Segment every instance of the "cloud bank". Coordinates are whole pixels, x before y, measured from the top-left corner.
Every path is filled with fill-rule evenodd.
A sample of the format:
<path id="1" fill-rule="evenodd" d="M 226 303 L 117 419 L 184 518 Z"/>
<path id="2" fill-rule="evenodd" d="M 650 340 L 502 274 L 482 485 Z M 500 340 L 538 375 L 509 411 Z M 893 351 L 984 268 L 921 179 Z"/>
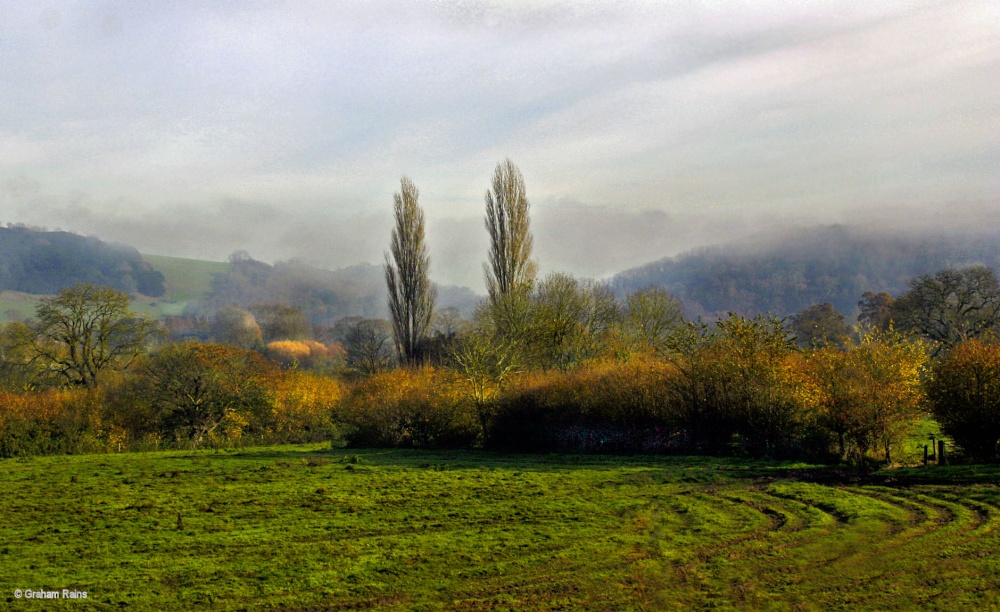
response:
<path id="1" fill-rule="evenodd" d="M 482 227 L 483 196 L 495 163 L 508 156 L 522 168 L 532 203 L 540 267 L 596 276 L 775 223 L 866 219 L 876 210 L 900 210 L 899 218 L 956 220 L 955 209 L 971 221 L 997 209 L 1000 171 L 1000 8 L 989 2 L 781 3 L 611 2 L 131 3 L 91 2 L 7 3 L 0 31 L 0 168 L 0 219 L 69 229 L 131 243 L 148 252 L 221 259 L 237 248 L 269 260 L 299 257 L 333 266 L 380 261 L 388 239 L 392 195 L 404 173 L 417 183 L 427 215 L 436 275 L 441 281 L 479 284 L 486 241 Z"/>

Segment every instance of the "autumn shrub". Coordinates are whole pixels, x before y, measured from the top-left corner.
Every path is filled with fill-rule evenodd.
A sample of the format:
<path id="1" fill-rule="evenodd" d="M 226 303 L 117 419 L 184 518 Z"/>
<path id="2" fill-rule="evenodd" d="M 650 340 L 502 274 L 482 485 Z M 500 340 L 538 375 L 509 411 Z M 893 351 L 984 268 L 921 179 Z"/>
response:
<path id="1" fill-rule="evenodd" d="M 906 434 L 926 412 L 922 382 L 927 365 L 927 350 L 922 342 L 901 336 L 891 328 L 883 330 L 873 328 L 859 330 L 859 339 L 849 343 L 843 350 L 831 347 L 809 351 L 803 363 L 808 388 L 817 411 L 818 422 L 830 432 L 840 457 L 855 462 L 865 462 L 879 457 L 886 461 L 892 461 L 892 448 L 899 445 Z"/>
<path id="2" fill-rule="evenodd" d="M 293 371 L 285 374 L 276 385 L 273 402 L 273 423 L 268 433 L 269 440 L 276 443 L 300 443 L 322 441 L 337 438 L 340 432 L 333 416 L 344 393 L 343 385 L 335 379 L 309 372 Z"/>
<path id="3" fill-rule="evenodd" d="M 136 366 L 134 375 L 119 389 L 109 394 L 109 411 L 129 432 L 133 440 L 157 437 L 169 443 L 196 447 L 206 443 L 212 445 L 239 439 L 246 435 L 259 439 L 275 428 L 274 394 L 284 375 L 277 366 L 258 353 L 229 345 L 185 342 L 164 346 Z"/>
<path id="4" fill-rule="evenodd" d="M 343 348 L 339 343 L 329 346 L 313 340 L 296 341 L 292 340 L 283 340 L 269 343 L 266 347 L 265 354 L 268 358 L 280 364 L 283 368 L 296 369 L 302 369 L 329 373 L 343 367 L 345 362 L 345 353 Z"/>
<path id="5" fill-rule="evenodd" d="M 945 433 L 951 436 L 969 458 L 976 460 L 995 460 L 998 455 L 998 442 L 1000 438 L 1000 345 L 976 340 L 960 343 L 950 351 L 944 359 L 933 367 L 933 374 L 927 385 L 927 393 L 934 415 Z"/>
<path id="6" fill-rule="evenodd" d="M 701 324 L 688 324 L 682 337 L 675 338 L 675 351 L 670 360 L 677 366 L 679 375 L 670 380 L 674 421 L 682 433 L 684 446 L 694 452 L 710 454 L 747 454 L 755 456 L 785 456 L 814 454 L 816 443 L 815 420 L 803 388 L 803 377 L 796 350 L 780 320 L 766 317 L 747 318 L 731 315 L 711 328 Z"/>
<path id="7" fill-rule="evenodd" d="M 0 457 L 9 457 L 31 455 L 84 453 L 120 450 L 124 439 L 124 432 L 103 416 L 102 392 L 88 389 L 69 389 L 16 393 L 0 392 Z"/>
<path id="8" fill-rule="evenodd" d="M 495 402 L 494 417 L 486 440 L 489 447 L 506 450 L 541 452 L 553 451 L 634 453 L 639 452 L 665 452 L 676 449 L 678 431 L 671 419 L 670 397 L 666 387 L 677 371 L 672 365 L 656 360 L 634 360 L 626 363 L 610 361 L 589 363 L 568 371 L 531 372 L 520 376 Z"/>
<path id="9" fill-rule="evenodd" d="M 452 372 L 428 367 L 420 369 L 401 369 L 378 373 L 355 384 L 345 396 L 337 412 L 337 418 L 347 426 L 345 437 L 349 445 L 355 447 L 460 448 L 470 447 L 480 434 L 475 410 L 462 389 L 459 378 Z"/>

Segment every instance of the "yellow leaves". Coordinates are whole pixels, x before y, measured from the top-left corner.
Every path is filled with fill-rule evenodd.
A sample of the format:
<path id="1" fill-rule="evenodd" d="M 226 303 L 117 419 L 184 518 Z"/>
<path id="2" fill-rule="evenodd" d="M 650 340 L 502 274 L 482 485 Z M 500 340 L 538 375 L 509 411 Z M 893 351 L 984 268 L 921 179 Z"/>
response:
<path id="1" fill-rule="evenodd" d="M 265 351 L 268 357 L 286 367 L 297 365 L 304 367 L 310 367 L 323 360 L 331 360 L 342 356 L 343 350 L 339 344 L 331 348 L 321 343 L 312 340 L 300 341 L 285 340 L 281 341 L 275 341 L 268 344 Z"/>
<path id="2" fill-rule="evenodd" d="M 862 329 L 858 342 L 847 346 L 844 350 L 829 347 L 810 351 L 803 362 L 803 367 L 822 421 L 852 444 L 852 449 L 840 449 L 862 458 L 876 446 L 881 446 L 889 455 L 889 447 L 898 442 L 922 411 L 924 399 L 921 385 L 927 366 L 927 353 L 922 343 L 904 338 L 891 330 L 885 331 Z"/>
<path id="3" fill-rule="evenodd" d="M 329 420 L 344 394 L 344 389 L 341 383 L 332 378 L 302 371 L 287 372 L 276 386 L 274 396 L 273 413 L 275 420 L 275 430 L 280 431 L 291 431 L 323 423 Z"/>
<path id="4" fill-rule="evenodd" d="M 418 369 L 402 369 L 380 373 L 360 382 L 346 395 L 338 411 L 339 418 L 354 427 L 355 431 L 348 436 L 353 444 L 365 446 L 467 446 L 478 433 L 474 411 L 464 392 L 462 378 L 450 371 L 427 367 Z"/>

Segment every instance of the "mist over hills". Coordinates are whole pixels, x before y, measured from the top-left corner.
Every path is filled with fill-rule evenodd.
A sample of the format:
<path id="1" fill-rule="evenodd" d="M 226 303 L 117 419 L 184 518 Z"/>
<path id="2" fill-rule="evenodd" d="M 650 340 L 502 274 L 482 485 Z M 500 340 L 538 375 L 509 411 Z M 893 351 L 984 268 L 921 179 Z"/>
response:
<path id="1" fill-rule="evenodd" d="M 865 291 L 899 293 L 913 277 L 946 268 L 982 264 L 995 268 L 1000 267 L 1000 228 L 990 227 L 960 230 L 910 230 L 902 232 L 845 225 L 831 225 L 761 233 L 727 244 L 702 248 L 640 266 L 615 275 L 609 282 L 619 295 L 654 284 L 663 286 L 682 300 L 688 315 L 717 316 L 730 311 L 746 315 L 768 312 L 783 316 L 795 313 L 813 304 L 828 302 L 849 317 L 855 316 L 858 302 Z"/>
<path id="2" fill-rule="evenodd" d="M 715 317 L 730 311 L 746 315 L 768 312 L 786 317 L 813 304 L 828 302 L 851 318 L 864 291 L 902 292 L 911 278 L 946 268 L 980 264 L 1000 269 L 1000 228 L 986 225 L 973 229 L 912 229 L 895 231 L 851 225 L 826 225 L 760 232 L 729 243 L 696 249 L 621 272 L 607 280 L 618 295 L 653 285 L 663 286 L 683 301 L 687 316 Z M 300 308 L 314 324 L 330 324 L 346 316 L 386 317 L 386 290 L 381 266 L 366 263 L 329 271 L 297 260 L 268 264 L 243 253 L 219 268 L 200 283 L 189 282 L 194 275 L 183 270 L 200 262 L 193 260 L 176 260 L 169 279 L 192 285 L 182 299 L 171 282 L 164 296 L 164 278 L 154 257 L 151 264 L 134 248 L 65 232 L 50 232 L 17 226 L 0 228 L 0 289 L 38 295 L 51 294 L 79 281 L 103 285 L 152 298 L 181 299 L 176 312 L 187 302 L 186 312 L 208 317 L 227 303 L 247 307 L 255 303 L 277 302 Z M 455 307 L 468 318 L 481 297 L 465 286 L 438 285 L 438 308 Z"/>
<path id="3" fill-rule="evenodd" d="M 357 316 L 372 318 L 383 318 L 387 316 L 387 293 L 382 267 L 369 264 L 359 264 L 335 270 L 322 269 L 300 261 L 278 262 L 272 265 L 241 254 L 233 258 L 227 272 L 215 275 L 210 292 L 190 309 L 200 314 L 209 315 L 228 303 L 246 307 L 256 303 L 281 303 L 293 306 L 303 311 L 313 324 L 331 324 L 344 317 Z M 469 288 L 438 285 L 437 308 L 455 307 L 466 316 L 470 316 L 479 299 Z"/>

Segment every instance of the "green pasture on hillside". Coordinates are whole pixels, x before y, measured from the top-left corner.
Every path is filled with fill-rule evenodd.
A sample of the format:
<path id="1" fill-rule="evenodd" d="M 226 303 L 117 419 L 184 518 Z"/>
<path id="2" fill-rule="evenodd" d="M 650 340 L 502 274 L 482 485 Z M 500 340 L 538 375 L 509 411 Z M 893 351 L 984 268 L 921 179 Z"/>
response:
<path id="1" fill-rule="evenodd" d="M 8 322 L 34 316 L 39 296 L 19 292 L 7 291 L 2 291 L 0 294 L 0 322 Z M 12 317 L 8 313 L 17 315 Z"/>
<path id="2" fill-rule="evenodd" d="M 137 313 L 155 318 L 159 318 L 166 315 L 180 315 L 188 303 L 202 299 L 211 289 L 211 283 L 216 273 L 222 273 L 229 269 L 230 264 L 226 262 L 217 262 L 153 255 L 143 255 L 143 259 L 165 275 L 165 294 L 157 298 L 142 296 L 132 302 L 131 308 Z M 33 317 L 37 303 L 41 296 L 9 291 L 0 292 L 0 322 L 8 322 L 13 319 L 8 315 L 8 311 L 18 311 L 20 317 Z"/>
<path id="3" fill-rule="evenodd" d="M 0 460 L 0 603 L 9 610 L 88 609 L 188 610 L 205 609 L 567 610 L 774 609 L 995 609 L 1000 607 L 1000 492 L 998 467 L 920 467 L 864 475 L 841 468 L 696 457 L 515 456 L 478 452 L 350 451 L 312 445 L 220 451 L 187 451 Z M 15 590 L 86 590 L 87 600 L 31 601 L 14 597 Z"/>
<path id="4" fill-rule="evenodd" d="M 143 255 L 143 259 L 164 275 L 165 294 L 158 298 L 143 297 L 133 302 L 132 308 L 135 312 L 155 318 L 180 315 L 188 303 L 202 299 L 211 289 L 211 283 L 215 274 L 225 272 L 231 264 L 225 262 L 217 262 L 153 255 Z"/>
<path id="5" fill-rule="evenodd" d="M 143 254 L 143 259 L 158 271 L 164 274 L 166 292 L 162 299 L 169 301 L 180 302 L 196 301 L 200 299 L 211 290 L 211 283 L 215 274 L 226 272 L 231 265 L 227 262 L 216 262 L 164 256 Z"/>

